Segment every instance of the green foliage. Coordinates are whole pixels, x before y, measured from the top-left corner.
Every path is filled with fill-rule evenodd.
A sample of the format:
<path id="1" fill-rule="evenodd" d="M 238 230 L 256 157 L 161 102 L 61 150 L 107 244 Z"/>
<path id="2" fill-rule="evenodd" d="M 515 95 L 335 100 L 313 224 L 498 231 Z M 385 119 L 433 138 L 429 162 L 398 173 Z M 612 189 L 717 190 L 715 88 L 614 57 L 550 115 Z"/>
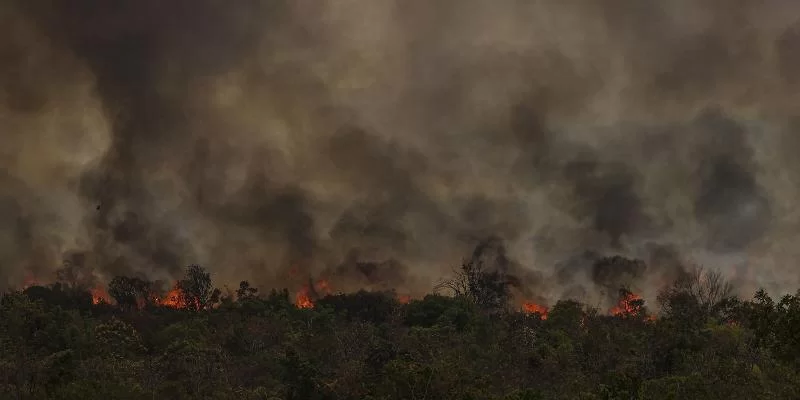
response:
<path id="1" fill-rule="evenodd" d="M 204 268 L 198 265 L 191 265 L 187 267 L 184 278 L 179 281 L 177 286 L 181 291 L 182 297 L 187 309 L 197 311 L 206 309 L 218 302 L 221 293 L 218 289 L 214 289 L 210 275 Z"/>
<path id="2" fill-rule="evenodd" d="M 800 399 L 800 342 L 800 293 L 774 300 L 761 290 L 749 301 L 726 298 L 685 283 L 663 292 L 664 311 L 655 322 L 644 318 L 646 304 L 635 299 L 623 316 L 602 315 L 577 301 L 561 301 L 551 307 L 546 318 L 515 312 L 492 312 L 469 296 L 431 295 L 400 305 L 391 293 L 365 291 L 323 297 L 310 309 L 295 308 L 287 290 L 261 293 L 244 281 L 228 303 L 215 309 L 210 276 L 200 268 L 190 268 L 182 284 L 199 305 L 189 312 L 155 307 L 134 310 L 132 300 L 142 295 L 133 282 L 122 278 L 113 280 L 118 307 L 98 307 L 79 300 L 81 291 L 64 285 L 30 288 L 24 292 L 3 294 L 0 307 L 0 398 L 19 399 L 337 399 L 461 399 L 520 400 L 580 399 Z"/>
<path id="3" fill-rule="evenodd" d="M 250 283 L 247 281 L 241 281 L 239 287 L 236 292 L 237 299 L 240 301 L 251 300 L 257 298 L 258 289 L 250 286 Z"/>
<path id="4" fill-rule="evenodd" d="M 723 279 L 721 274 L 717 271 L 707 270 L 700 267 L 696 267 L 691 270 L 682 274 L 672 285 L 661 292 L 659 296 L 659 302 L 661 303 L 662 313 L 665 318 L 676 318 L 686 320 L 695 325 L 701 325 L 711 318 L 717 321 L 722 320 L 726 310 L 732 299 L 733 287 Z"/>
<path id="5" fill-rule="evenodd" d="M 318 307 L 329 307 L 336 313 L 350 320 L 368 321 L 373 323 L 380 324 L 386 322 L 390 317 L 397 303 L 389 293 L 369 292 L 362 290 L 352 294 L 346 294 L 330 295 L 321 299 L 316 303 Z"/>
<path id="6" fill-rule="evenodd" d="M 412 327 L 414 326 L 431 327 L 435 325 L 442 325 L 451 326 L 459 330 L 464 330 L 475 316 L 474 312 L 475 310 L 471 303 L 461 298 L 455 298 L 438 295 L 427 295 L 421 300 L 415 300 L 410 302 L 406 307 L 405 324 Z"/>
<path id="7" fill-rule="evenodd" d="M 32 286 L 24 290 L 23 293 L 33 300 L 40 300 L 50 305 L 59 306 L 66 308 L 87 310 L 91 308 L 92 304 L 92 297 L 90 292 L 80 287 L 71 287 L 58 282 L 50 286 Z"/>
<path id="8" fill-rule="evenodd" d="M 94 329 L 94 342 L 100 354 L 106 354 L 117 358 L 132 357 L 145 352 L 145 348 L 137 331 L 130 325 L 112 316 L 112 319 L 107 322 L 96 325 Z"/>
<path id="9" fill-rule="evenodd" d="M 119 306 L 128 309 L 132 309 L 136 307 L 142 308 L 150 302 L 152 287 L 151 283 L 142 279 L 131 277 L 120 276 L 112 278 L 108 286 L 109 296 L 113 297 Z"/>

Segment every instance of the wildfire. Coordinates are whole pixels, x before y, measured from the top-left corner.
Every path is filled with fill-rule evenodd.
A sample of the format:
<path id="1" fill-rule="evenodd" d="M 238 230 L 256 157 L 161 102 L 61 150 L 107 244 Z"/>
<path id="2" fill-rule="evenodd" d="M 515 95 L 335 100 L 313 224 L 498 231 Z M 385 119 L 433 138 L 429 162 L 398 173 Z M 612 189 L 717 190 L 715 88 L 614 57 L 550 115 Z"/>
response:
<path id="1" fill-rule="evenodd" d="M 175 284 L 171 290 L 161 299 L 157 299 L 157 303 L 162 306 L 177 309 L 181 309 L 186 308 L 187 304 L 183 291 Z"/>
<path id="2" fill-rule="evenodd" d="M 295 305 L 299 308 L 313 308 L 314 304 L 311 299 L 309 295 L 309 290 L 306 286 L 297 293 L 295 301 Z"/>
<path id="3" fill-rule="evenodd" d="M 98 286 L 90 290 L 92 297 L 92 302 L 94 305 L 103 304 L 110 304 L 110 297 L 106 291 L 102 287 Z"/>
<path id="4" fill-rule="evenodd" d="M 147 304 L 152 304 L 158 306 L 175 309 L 187 309 L 194 305 L 195 309 L 200 309 L 201 305 L 198 299 L 193 299 L 184 292 L 180 287 L 177 281 L 168 292 L 163 297 L 153 292 L 149 293 L 146 298 L 141 298 L 137 299 L 137 306 L 140 310 L 146 307 Z"/>
<path id="5" fill-rule="evenodd" d="M 330 294 L 331 290 L 329 282 L 325 278 L 314 283 L 310 282 L 298 291 L 295 297 L 295 303 L 296 307 L 306 309 L 314 307 L 314 302 L 312 299 L 319 297 L 319 293 Z"/>
<path id="6" fill-rule="evenodd" d="M 397 297 L 397 301 L 402 304 L 407 304 L 410 302 L 411 298 L 411 296 L 407 295 L 401 295 Z"/>
<path id="7" fill-rule="evenodd" d="M 612 307 L 610 310 L 611 315 L 624 317 L 627 316 L 635 316 L 640 314 L 643 309 L 644 302 L 641 296 L 630 292 L 624 291 L 620 293 L 620 298 L 616 306 Z M 655 321 L 655 316 L 644 316 L 647 321 Z"/>
<path id="8" fill-rule="evenodd" d="M 610 313 L 616 316 L 632 315 L 637 313 L 641 308 L 641 302 L 642 298 L 638 295 L 633 293 L 623 293 L 620 298 L 617 305 L 611 308 Z"/>
<path id="9" fill-rule="evenodd" d="M 531 302 L 525 302 L 522 304 L 522 308 L 525 313 L 538 314 L 542 320 L 547 319 L 548 311 L 549 311 L 548 307 L 544 306 Z"/>

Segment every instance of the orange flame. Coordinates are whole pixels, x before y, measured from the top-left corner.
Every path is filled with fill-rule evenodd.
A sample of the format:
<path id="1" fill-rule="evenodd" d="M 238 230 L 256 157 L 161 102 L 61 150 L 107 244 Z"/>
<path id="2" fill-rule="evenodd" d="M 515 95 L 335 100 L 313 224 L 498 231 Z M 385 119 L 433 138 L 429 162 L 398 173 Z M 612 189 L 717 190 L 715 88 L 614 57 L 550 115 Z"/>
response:
<path id="1" fill-rule="evenodd" d="M 102 287 L 98 286 L 90 290 L 92 297 L 92 302 L 94 305 L 103 304 L 110 304 L 110 297 L 106 291 Z"/>
<path id="2" fill-rule="evenodd" d="M 315 307 L 313 298 L 317 297 L 319 293 L 324 293 L 326 296 L 332 292 L 328 280 L 322 279 L 312 285 L 310 284 L 304 286 L 299 290 L 295 296 L 295 303 L 296 307 L 306 309 Z"/>
<path id="3" fill-rule="evenodd" d="M 401 304 L 407 304 L 410 302 L 411 298 L 411 296 L 407 295 L 401 295 L 397 297 L 398 302 Z"/>
<path id="4" fill-rule="evenodd" d="M 538 314 L 542 320 L 546 320 L 549 311 L 548 307 L 544 306 L 531 302 L 525 302 L 522 304 L 522 308 L 525 313 Z"/>
<path id="5" fill-rule="evenodd" d="M 314 304 L 311 299 L 309 295 L 309 290 L 306 286 L 297 293 L 295 301 L 295 305 L 299 308 L 303 308 L 305 309 L 314 307 Z"/>
<path id="6" fill-rule="evenodd" d="M 632 315 L 639 311 L 640 307 L 635 302 L 642 299 L 640 296 L 633 293 L 628 293 L 620 297 L 617 305 L 611 308 L 610 313 L 616 316 Z"/>
<path id="7" fill-rule="evenodd" d="M 643 298 L 636 294 L 628 292 L 622 294 L 618 302 L 618 304 L 610 309 L 610 313 L 615 316 L 626 317 L 634 316 L 640 313 L 643 307 L 640 302 Z M 655 316 L 645 316 L 644 318 L 648 321 L 655 321 Z"/>
<path id="8" fill-rule="evenodd" d="M 192 303 L 191 301 L 180 287 L 177 281 L 168 292 L 163 297 L 153 292 L 149 293 L 146 299 L 141 298 L 137 300 L 137 306 L 140 310 L 145 308 L 147 304 L 151 304 L 163 307 L 175 309 L 187 309 Z M 193 301 L 197 309 L 201 309 L 199 300 L 195 299 Z"/>
<path id="9" fill-rule="evenodd" d="M 161 299 L 157 303 L 165 307 L 177 309 L 183 309 L 187 307 L 186 300 L 183 292 L 176 283 L 170 291 Z"/>

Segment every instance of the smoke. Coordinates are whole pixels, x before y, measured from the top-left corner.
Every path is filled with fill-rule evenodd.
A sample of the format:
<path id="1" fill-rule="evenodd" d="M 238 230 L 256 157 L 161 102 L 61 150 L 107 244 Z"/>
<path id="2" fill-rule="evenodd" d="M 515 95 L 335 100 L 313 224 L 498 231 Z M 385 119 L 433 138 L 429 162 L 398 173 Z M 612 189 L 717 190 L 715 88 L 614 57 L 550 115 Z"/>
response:
<path id="1" fill-rule="evenodd" d="M 390 284 L 408 292 L 424 292 L 484 238 L 495 235 L 505 241 L 519 277 L 550 298 L 596 291 L 591 267 L 602 255 L 621 254 L 648 262 L 636 284 L 652 298 L 659 281 L 673 272 L 678 259 L 720 268 L 748 290 L 760 286 L 779 291 L 794 290 L 800 282 L 793 268 L 800 231 L 795 203 L 800 185 L 796 111 L 800 5 L 793 2 L 612 0 L 589 2 L 443 0 L 435 2 L 386 0 L 302 1 L 177 1 L 21 0 L 0 4 L 0 165 L 0 286 L 13 286 L 30 277 L 45 279 L 71 254 L 78 254 L 101 281 L 120 273 L 170 281 L 190 262 L 205 265 L 220 284 L 246 278 L 257 285 L 279 287 L 325 272 L 340 277 L 344 289 Z"/>

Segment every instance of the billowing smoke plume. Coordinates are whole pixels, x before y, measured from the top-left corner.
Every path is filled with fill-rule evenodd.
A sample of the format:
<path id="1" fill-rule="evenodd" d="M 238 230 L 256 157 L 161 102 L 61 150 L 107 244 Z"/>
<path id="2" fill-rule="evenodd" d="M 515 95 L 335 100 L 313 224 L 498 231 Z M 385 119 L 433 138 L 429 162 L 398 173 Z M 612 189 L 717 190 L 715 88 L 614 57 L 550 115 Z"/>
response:
<path id="1" fill-rule="evenodd" d="M 66 259 L 78 260 L 101 281 L 119 273 L 170 280 L 187 264 L 200 263 L 212 271 L 218 283 L 246 279 L 264 288 L 323 273 L 339 277 L 339 285 L 357 287 L 388 285 L 422 293 L 487 236 L 503 238 L 519 278 L 544 297 L 580 296 L 629 279 L 647 292 L 689 260 L 720 268 L 746 288 L 790 289 L 800 284 L 793 262 L 800 253 L 800 214 L 795 210 L 800 186 L 797 92 L 800 86 L 800 4 L 786 0 L 749 1 L 625 0 L 571 2 L 502 0 L 414 1 L 388 0 L 273 1 L 151 0 L 7 0 L 0 5 L 0 166 L 0 287 L 48 276 Z M 597 260 L 620 253 L 645 262 L 621 273 Z"/>

